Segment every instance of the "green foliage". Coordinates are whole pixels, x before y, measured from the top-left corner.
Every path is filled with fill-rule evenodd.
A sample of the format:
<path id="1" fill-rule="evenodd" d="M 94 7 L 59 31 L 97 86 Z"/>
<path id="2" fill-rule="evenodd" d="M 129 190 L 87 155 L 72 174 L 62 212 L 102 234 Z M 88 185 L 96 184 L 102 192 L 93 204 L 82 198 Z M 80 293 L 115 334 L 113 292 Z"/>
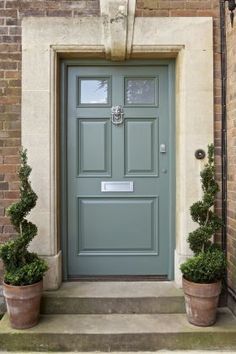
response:
<path id="1" fill-rule="evenodd" d="M 184 278 L 190 281 L 198 283 L 212 283 L 220 280 L 224 277 L 226 266 L 226 262 L 224 254 L 220 249 L 214 249 L 209 248 L 208 251 L 199 253 L 195 256 L 189 259 L 184 263 L 182 264 L 180 268 L 183 274 Z"/>
<path id="2" fill-rule="evenodd" d="M 213 144 L 208 146 L 208 162 L 203 169 L 200 174 L 203 193 L 202 200 L 196 202 L 190 207 L 190 211 L 193 221 L 199 223 L 199 228 L 189 234 L 188 241 L 191 249 L 195 255 L 208 249 L 211 244 L 211 239 L 217 230 L 219 230 L 222 225 L 221 219 L 213 212 L 212 208 L 214 204 L 215 197 L 219 189 L 217 182 L 215 180 L 214 153 L 214 148 Z"/>
<path id="3" fill-rule="evenodd" d="M 12 204 L 7 210 L 7 214 L 10 218 L 11 222 L 15 228 L 18 234 L 17 239 L 9 241 L 0 246 L 0 258 L 2 258 L 5 268 L 5 273 L 4 280 L 7 284 L 16 285 L 29 285 L 40 281 L 43 277 L 48 268 L 46 262 L 38 257 L 35 253 L 31 253 L 27 249 L 30 243 L 37 233 L 37 226 L 25 219 L 31 210 L 36 205 L 37 197 L 36 193 L 32 190 L 29 178 L 31 172 L 31 168 L 27 163 L 27 151 L 23 149 L 20 153 L 21 161 L 21 166 L 18 174 L 20 181 L 20 200 L 17 202 Z"/>
<path id="4" fill-rule="evenodd" d="M 212 144 L 208 146 L 208 161 L 201 173 L 200 172 L 203 195 L 202 200 L 195 202 L 190 208 L 190 213 L 193 221 L 198 223 L 199 227 L 188 235 L 188 241 L 190 248 L 193 252 L 194 256 L 181 265 L 180 269 L 186 279 L 195 282 L 204 283 L 213 282 L 223 278 L 226 268 L 225 256 L 222 250 L 216 248 L 212 242 L 212 238 L 217 230 L 218 231 L 222 225 L 221 219 L 214 213 L 213 208 L 216 195 L 219 191 L 219 187 L 215 179 L 214 154 L 214 146 Z"/>

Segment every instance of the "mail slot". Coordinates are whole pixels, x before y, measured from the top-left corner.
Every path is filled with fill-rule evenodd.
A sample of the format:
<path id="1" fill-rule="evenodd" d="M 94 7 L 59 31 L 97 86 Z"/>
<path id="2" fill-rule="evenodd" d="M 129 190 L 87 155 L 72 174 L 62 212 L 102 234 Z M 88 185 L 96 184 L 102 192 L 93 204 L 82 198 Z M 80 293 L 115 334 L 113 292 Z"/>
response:
<path id="1" fill-rule="evenodd" d="M 116 181 L 112 182 L 108 181 L 102 181 L 101 184 L 101 192 L 133 192 L 134 190 L 133 185 L 133 181 Z"/>

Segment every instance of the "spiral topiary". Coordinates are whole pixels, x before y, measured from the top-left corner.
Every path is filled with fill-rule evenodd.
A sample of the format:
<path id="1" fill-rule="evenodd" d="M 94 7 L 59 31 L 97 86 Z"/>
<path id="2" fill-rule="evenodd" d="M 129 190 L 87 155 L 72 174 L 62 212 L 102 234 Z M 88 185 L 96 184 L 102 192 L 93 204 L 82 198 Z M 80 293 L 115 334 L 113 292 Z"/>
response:
<path id="1" fill-rule="evenodd" d="M 215 232 L 219 230 L 222 225 L 221 219 L 216 215 L 212 209 L 215 199 L 216 195 L 219 191 L 219 187 L 215 179 L 214 156 L 214 148 L 213 144 L 208 146 L 208 162 L 200 173 L 202 186 L 203 194 L 202 200 L 195 203 L 190 207 L 190 211 L 191 215 L 193 221 L 198 223 L 199 227 L 195 230 L 189 234 L 188 241 L 191 249 L 195 255 L 203 251 L 206 251 L 212 244 L 211 239 Z"/>
<path id="2" fill-rule="evenodd" d="M 21 164 L 18 175 L 20 181 L 20 185 L 19 189 L 20 193 L 20 200 L 7 208 L 7 214 L 10 218 L 11 222 L 18 234 L 15 240 L 11 240 L 0 246 L 0 257 L 3 261 L 5 269 L 4 281 L 8 284 L 19 286 L 34 284 L 41 280 L 48 268 L 47 264 L 44 260 L 39 258 L 37 254 L 28 251 L 27 249 L 30 243 L 37 233 L 37 227 L 33 223 L 26 220 L 26 217 L 32 209 L 36 206 L 37 197 L 36 193 L 32 190 L 29 178 L 31 172 L 31 168 L 27 163 L 27 150 L 22 149 L 20 153 Z"/>
<path id="3" fill-rule="evenodd" d="M 214 146 L 212 144 L 208 146 L 208 161 L 204 168 L 200 174 L 203 193 L 202 200 L 195 202 L 190 208 L 191 217 L 193 221 L 198 223 L 199 227 L 189 234 L 187 240 L 194 255 L 181 265 L 180 268 L 183 274 L 184 278 L 190 281 L 200 283 L 208 283 L 215 282 L 223 278 L 226 270 L 226 260 L 224 252 L 220 248 L 220 247 L 212 242 L 212 238 L 222 225 L 221 219 L 216 215 L 212 209 L 214 205 L 215 197 L 219 190 L 219 186 L 215 180 L 214 153 Z"/>

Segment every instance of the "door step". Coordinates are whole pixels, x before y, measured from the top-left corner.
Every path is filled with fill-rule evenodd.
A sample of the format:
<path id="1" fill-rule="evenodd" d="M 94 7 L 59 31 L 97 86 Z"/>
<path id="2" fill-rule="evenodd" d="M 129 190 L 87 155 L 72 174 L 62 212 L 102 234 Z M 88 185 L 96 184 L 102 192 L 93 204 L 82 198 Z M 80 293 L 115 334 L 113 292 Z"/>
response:
<path id="1" fill-rule="evenodd" d="M 214 326 L 205 328 L 201 327 L 195 327 L 188 323 L 184 314 L 124 314 L 96 315 L 64 315 L 60 314 L 54 315 L 42 315 L 40 322 L 36 327 L 22 331 L 10 329 L 8 318 L 9 317 L 5 316 L 0 323 L 0 346 L 1 350 L 15 351 L 79 351 L 102 351 L 106 352 L 115 351 L 141 351 L 170 350 L 192 350 L 196 349 L 201 350 L 236 350 L 236 319 L 228 309 L 223 308 L 218 310 L 218 318 L 217 322 Z"/>
<path id="2" fill-rule="evenodd" d="M 183 292 L 175 286 L 174 282 L 68 282 L 62 284 L 61 288 L 56 291 L 48 291 L 44 293 L 41 310 L 42 314 L 133 314 L 131 313 L 139 314 L 184 313 L 185 309 Z"/>

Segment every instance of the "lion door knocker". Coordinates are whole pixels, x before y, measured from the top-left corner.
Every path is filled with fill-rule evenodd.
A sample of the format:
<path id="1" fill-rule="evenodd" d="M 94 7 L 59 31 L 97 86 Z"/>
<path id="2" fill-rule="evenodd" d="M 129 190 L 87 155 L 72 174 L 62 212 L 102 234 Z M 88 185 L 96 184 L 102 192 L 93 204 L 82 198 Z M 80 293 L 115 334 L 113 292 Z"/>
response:
<path id="1" fill-rule="evenodd" d="M 111 115 L 112 119 L 112 123 L 115 125 L 119 125 L 123 123 L 124 118 L 124 114 L 123 107 L 120 105 L 116 106 L 113 106 L 111 109 L 112 114 Z"/>

